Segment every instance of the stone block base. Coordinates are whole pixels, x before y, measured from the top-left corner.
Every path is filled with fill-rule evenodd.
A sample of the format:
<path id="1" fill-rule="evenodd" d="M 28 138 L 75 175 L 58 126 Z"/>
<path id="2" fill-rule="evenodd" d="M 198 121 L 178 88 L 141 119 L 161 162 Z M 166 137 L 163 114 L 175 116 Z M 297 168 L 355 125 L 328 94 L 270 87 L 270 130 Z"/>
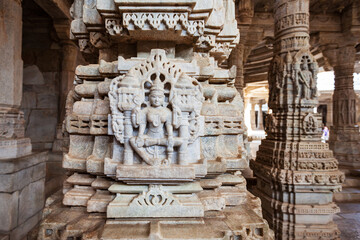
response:
<path id="1" fill-rule="evenodd" d="M 331 131 L 329 143 L 331 149 L 334 153 L 334 157 L 339 161 L 339 165 L 343 166 L 347 166 L 356 168 L 360 168 L 360 135 L 358 127 L 347 126 L 342 127 L 336 126 L 338 127 L 331 127 Z"/>
<path id="2" fill-rule="evenodd" d="M 0 159 L 3 159 L 16 158 L 24 156 L 30 154 L 32 150 L 31 140 L 28 138 L 21 138 L 19 139 L 10 139 L 0 140 Z"/>
<path id="3" fill-rule="evenodd" d="M 192 181 L 195 177 L 195 168 L 192 166 L 181 166 L 177 165 L 165 166 L 160 166 L 138 165 L 119 165 L 116 172 L 116 176 L 118 180 L 120 180 L 131 183 L 132 182 L 138 182 L 136 183 L 142 182 L 146 183 L 147 182 L 151 183 L 158 182 L 181 182 Z"/>
<path id="4" fill-rule="evenodd" d="M 281 187 L 275 186 L 261 178 L 258 178 L 258 185 L 252 192 L 261 199 L 263 213 L 266 220 L 268 220 L 270 226 L 276 233 L 276 239 L 323 239 L 336 240 L 340 238 L 340 233 L 337 227 L 333 222 L 333 216 L 340 211 L 339 207 L 333 202 L 333 198 L 334 186 L 296 186 L 288 193 L 280 191 Z M 278 189 L 269 192 L 267 189 Z M 278 200 L 271 197 L 276 196 Z M 291 195 L 291 199 L 286 197 Z"/>
<path id="5" fill-rule="evenodd" d="M 44 205 L 45 181 L 45 172 L 46 174 L 45 162 L 48 156 L 46 152 L 40 153 L 33 153 L 30 155 L 19 158 L 0 160 L 0 182 L 2 183 L 0 188 L 0 231 L 11 239 L 23 239 L 32 228 L 41 220 L 42 210 Z"/>
<path id="6" fill-rule="evenodd" d="M 334 222 L 329 222 L 328 224 L 324 225 L 307 225 L 295 224 L 291 224 L 284 222 L 280 222 L 282 223 L 278 223 L 281 229 L 279 232 L 279 239 L 290 239 L 290 237 L 291 236 L 295 236 L 291 238 L 291 239 L 298 240 L 307 239 L 311 240 L 326 239 L 333 239 L 340 240 L 340 232 L 337 226 Z"/>
<path id="7" fill-rule="evenodd" d="M 180 239 L 184 240 L 189 239 L 208 240 L 231 239 L 251 239 L 274 240 L 273 232 L 269 228 L 267 222 L 262 219 L 261 215 L 253 209 L 259 204 L 252 201 L 256 199 L 249 193 L 246 203 L 235 207 L 228 207 L 220 211 L 207 211 L 202 218 L 158 218 L 154 217 L 148 218 L 130 218 L 106 219 L 105 214 L 100 214 L 88 213 L 85 207 L 81 208 L 62 208 L 61 206 L 55 207 L 48 206 L 49 215 L 45 218 L 41 224 L 38 237 L 39 240 L 48 239 L 68 239 L 75 238 L 98 240 L 131 240 L 155 240 Z"/>

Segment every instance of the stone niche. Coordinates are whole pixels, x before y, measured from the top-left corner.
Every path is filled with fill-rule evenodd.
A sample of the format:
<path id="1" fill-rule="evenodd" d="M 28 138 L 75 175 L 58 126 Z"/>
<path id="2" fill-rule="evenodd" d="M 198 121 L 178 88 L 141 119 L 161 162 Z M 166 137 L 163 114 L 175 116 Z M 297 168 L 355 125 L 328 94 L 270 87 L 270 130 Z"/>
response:
<path id="1" fill-rule="evenodd" d="M 63 157 L 63 167 L 71 173 L 64 184 L 63 194 L 54 195 L 48 199 L 40 229 L 37 239 L 237 239 L 273 239 L 273 234 L 261 213 L 260 200 L 246 190 L 246 181 L 240 172 L 249 166 L 244 143 L 243 100 L 234 86 L 235 67 L 226 67 L 226 60 L 240 38 L 235 17 L 235 6 L 233 1 L 221 0 L 210 2 L 202 0 L 130 1 L 85 1 L 75 0 L 73 7 L 72 37 L 78 42 L 83 54 L 98 59 L 96 64 L 77 67 L 75 80 L 77 85 L 68 93 L 65 124 L 70 140 L 69 150 Z"/>

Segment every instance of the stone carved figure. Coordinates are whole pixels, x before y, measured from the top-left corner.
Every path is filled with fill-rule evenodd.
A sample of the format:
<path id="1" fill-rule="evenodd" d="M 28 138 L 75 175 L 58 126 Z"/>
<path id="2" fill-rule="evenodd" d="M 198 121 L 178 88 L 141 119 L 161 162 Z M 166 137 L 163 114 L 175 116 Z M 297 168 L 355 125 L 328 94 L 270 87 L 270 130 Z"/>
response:
<path id="1" fill-rule="evenodd" d="M 311 113 L 309 113 L 304 117 L 303 122 L 303 129 L 306 134 L 316 133 L 318 126 L 317 120 L 313 114 Z"/>
<path id="2" fill-rule="evenodd" d="M 130 70 L 126 76 L 116 78 L 112 81 L 109 94 L 112 112 L 112 125 L 114 134 L 117 140 L 124 145 L 124 150 L 123 163 L 126 165 L 132 165 L 134 161 L 134 152 L 136 152 L 145 163 L 152 166 L 157 165 L 168 165 L 177 161 L 181 165 L 187 165 L 188 145 L 194 142 L 199 135 L 199 117 L 203 99 L 201 86 L 196 80 L 181 72 L 179 68 L 167 61 L 164 50 L 154 50 L 145 64 L 143 64 Z M 174 157 L 174 152 L 178 153 Z"/>
<path id="3" fill-rule="evenodd" d="M 301 71 L 299 71 L 299 79 L 302 86 L 301 88 L 302 90 L 302 98 L 309 99 L 311 98 L 311 94 L 312 86 L 311 87 L 313 80 L 312 74 L 308 69 L 308 65 L 307 63 L 303 63 L 301 67 Z"/>
<path id="4" fill-rule="evenodd" d="M 311 100 L 317 97 L 317 93 L 316 80 L 313 72 L 311 68 L 313 63 L 311 59 L 306 54 L 301 57 L 301 62 L 295 64 L 294 88 L 295 93 L 300 99 Z"/>
<path id="5" fill-rule="evenodd" d="M 139 127 L 138 136 L 133 137 L 130 139 L 130 143 L 133 148 L 142 158 L 147 164 L 152 165 L 169 164 L 172 158 L 173 153 L 174 141 L 173 135 L 172 114 L 170 109 L 163 106 L 165 97 L 164 92 L 164 88 L 162 85 L 158 75 L 156 75 L 156 78 L 150 90 L 149 99 L 150 105 L 137 113 L 133 113 L 133 115 L 140 115 L 133 118 L 133 124 L 136 124 L 137 118 L 140 120 Z M 163 146 L 167 146 L 167 158 L 164 159 L 165 150 Z M 181 144 L 181 141 L 176 141 L 177 145 Z"/>
<path id="6" fill-rule="evenodd" d="M 281 97 L 279 96 L 283 93 L 281 92 L 283 85 L 283 78 L 282 80 L 283 73 L 281 68 L 282 64 L 281 60 L 278 56 L 274 58 L 272 65 L 271 70 L 269 73 L 269 91 L 270 93 L 269 98 L 269 102 L 277 103 L 278 101 Z"/>

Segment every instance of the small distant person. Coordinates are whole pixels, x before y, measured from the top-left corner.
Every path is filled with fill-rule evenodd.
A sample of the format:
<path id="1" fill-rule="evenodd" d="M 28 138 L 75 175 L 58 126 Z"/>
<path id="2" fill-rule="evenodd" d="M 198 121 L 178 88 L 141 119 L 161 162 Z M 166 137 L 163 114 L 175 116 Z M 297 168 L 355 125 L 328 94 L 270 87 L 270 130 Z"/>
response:
<path id="1" fill-rule="evenodd" d="M 321 141 L 325 143 L 329 140 L 329 130 L 327 126 L 324 126 L 323 131 L 322 129 L 322 134 Z"/>

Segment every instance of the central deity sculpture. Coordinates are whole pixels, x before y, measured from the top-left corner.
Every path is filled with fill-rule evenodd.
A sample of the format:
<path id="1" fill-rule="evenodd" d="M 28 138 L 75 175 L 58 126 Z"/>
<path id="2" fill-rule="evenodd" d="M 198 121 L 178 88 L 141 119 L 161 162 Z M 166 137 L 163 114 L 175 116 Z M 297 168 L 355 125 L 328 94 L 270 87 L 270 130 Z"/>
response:
<path id="1" fill-rule="evenodd" d="M 140 120 L 138 136 L 133 137 L 130 139 L 130 143 L 133 148 L 146 163 L 150 165 L 162 165 L 160 164 L 168 165 L 171 161 L 173 154 L 174 140 L 173 136 L 172 113 L 170 109 L 164 106 L 164 101 L 165 97 L 163 84 L 161 82 L 157 74 L 150 91 L 149 98 L 150 106 L 144 108 L 138 114 L 134 110 L 133 117 L 137 114 Z M 180 140 L 176 141 L 176 145 L 182 144 Z M 165 151 L 167 151 L 167 156 L 165 155 Z M 155 74 L 151 75 L 155 77 Z"/>
<path id="2" fill-rule="evenodd" d="M 109 93 L 112 112 L 112 123 L 113 133 L 117 140 L 115 150 L 120 149 L 114 153 L 114 161 L 118 167 L 117 175 L 122 179 L 129 179 L 123 175 L 129 174 L 133 170 L 132 176 L 142 169 L 149 174 L 148 179 L 162 179 L 170 173 L 172 178 L 185 179 L 183 173 L 188 173 L 187 181 L 196 177 L 193 164 L 203 165 L 201 161 L 199 137 L 201 124 L 200 111 L 202 106 L 203 96 L 201 87 L 197 80 L 187 75 L 178 67 L 166 58 L 165 50 L 153 50 L 146 62 L 134 67 L 127 74 L 114 79 L 111 84 Z M 173 172 L 165 170 L 174 167 L 178 170 Z M 197 172 L 203 174 L 203 170 Z M 192 170 L 189 171 L 189 165 Z"/>

